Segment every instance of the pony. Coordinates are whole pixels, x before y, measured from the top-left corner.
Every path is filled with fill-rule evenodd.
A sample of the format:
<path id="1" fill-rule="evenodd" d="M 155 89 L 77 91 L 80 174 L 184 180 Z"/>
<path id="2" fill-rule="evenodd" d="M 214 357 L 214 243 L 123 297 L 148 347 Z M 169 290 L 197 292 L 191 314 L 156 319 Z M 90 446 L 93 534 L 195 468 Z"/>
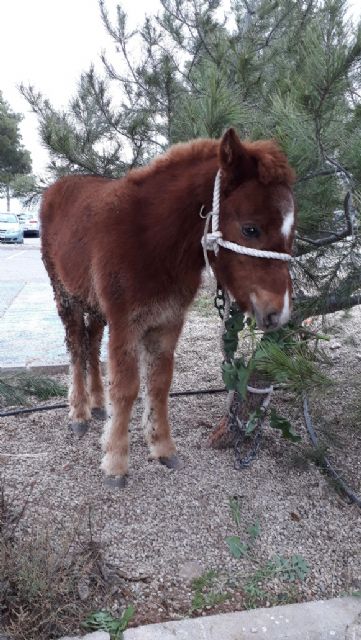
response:
<path id="1" fill-rule="evenodd" d="M 144 368 L 146 389 L 143 425 L 151 456 L 173 470 L 181 466 L 172 437 L 168 417 L 168 395 L 172 380 L 174 351 L 182 329 L 186 312 L 197 292 L 205 262 L 209 262 L 220 285 L 227 289 L 243 311 L 255 316 L 258 326 L 265 330 L 276 329 L 290 319 L 292 286 L 287 261 L 291 254 L 295 225 L 293 190 L 294 172 L 275 141 L 242 142 L 232 127 L 219 140 L 201 139 L 175 145 L 147 166 L 131 170 L 126 176 L 118 179 L 76 175 L 61 178 L 44 192 L 40 213 L 42 229 L 42 257 L 52 285 L 58 312 L 65 328 L 66 342 L 71 362 L 72 379 L 69 392 L 70 428 L 79 436 L 85 433 L 92 415 L 106 418 L 105 399 L 99 356 L 104 326 L 109 326 L 108 376 L 111 410 L 102 435 L 103 458 L 101 466 L 106 484 L 118 487 L 126 486 L 128 471 L 128 425 L 132 408 L 139 392 L 140 362 Z M 205 235 L 205 211 L 211 212 L 212 198 L 219 206 L 219 229 Z M 216 174 L 219 183 L 213 195 Z"/>

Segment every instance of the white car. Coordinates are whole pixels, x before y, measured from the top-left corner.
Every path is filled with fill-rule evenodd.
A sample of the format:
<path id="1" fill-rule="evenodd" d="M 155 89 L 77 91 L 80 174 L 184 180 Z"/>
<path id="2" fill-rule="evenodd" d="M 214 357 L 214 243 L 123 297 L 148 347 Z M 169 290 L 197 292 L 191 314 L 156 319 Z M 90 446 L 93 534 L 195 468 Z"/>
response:
<path id="1" fill-rule="evenodd" d="M 30 213 L 23 213 L 19 215 L 20 222 L 23 228 L 24 236 L 34 235 L 35 237 L 39 237 L 40 233 L 40 227 L 38 215 L 34 213 L 28 212 Z"/>
<path id="2" fill-rule="evenodd" d="M 23 244 L 24 241 L 23 236 L 23 230 L 18 218 L 15 214 L 7 213 L 0 213 L 0 242 L 7 242 L 12 243 Z"/>

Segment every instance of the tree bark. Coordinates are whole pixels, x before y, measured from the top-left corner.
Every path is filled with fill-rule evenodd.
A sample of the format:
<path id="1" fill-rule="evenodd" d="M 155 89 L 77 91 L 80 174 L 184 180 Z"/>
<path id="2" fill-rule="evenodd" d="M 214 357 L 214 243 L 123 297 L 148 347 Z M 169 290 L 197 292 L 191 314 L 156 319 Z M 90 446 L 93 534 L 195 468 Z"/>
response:
<path id="1" fill-rule="evenodd" d="M 7 208 L 7 212 L 10 212 L 10 187 L 8 183 L 6 186 L 6 194 Z"/>

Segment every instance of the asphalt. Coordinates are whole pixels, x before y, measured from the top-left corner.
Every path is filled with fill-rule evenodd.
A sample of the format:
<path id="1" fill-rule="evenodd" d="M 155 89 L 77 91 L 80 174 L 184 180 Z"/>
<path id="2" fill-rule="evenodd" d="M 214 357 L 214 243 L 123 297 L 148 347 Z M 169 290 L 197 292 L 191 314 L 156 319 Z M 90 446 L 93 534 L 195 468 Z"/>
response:
<path id="1" fill-rule="evenodd" d="M 33 370 L 62 371 L 67 369 L 69 360 L 64 341 L 64 329 L 58 316 L 50 284 L 42 282 L 27 282 L 14 280 L 0 281 L 0 370 L 19 370 L 24 369 Z M 102 359 L 106 358 L 106 339 L 103 343 Z"/>
<path id="2" fill-rule="evenodd" d="M 326 601 L 289 605 L 272 609 L 263 609 L 175 621 L 162 624 L 144 626 L 126 631 L 124 640 L 204 640 L 256 640 L 266 638 L 270 640 L 324 640 L 331 638 L 335 640 L 361 640 L 361 598 L 340 598 Z M 0 281 L 0 372 L 26 369 L 36 371 L 65 371 L 68 367 L 68 357 L 64 342 L 64 331 L 57 313 L 51 286 L 46 282 L 26 282 L 12 279 Z M 106 355 L 106 339 L 103 343 L 102 360 Z"/>

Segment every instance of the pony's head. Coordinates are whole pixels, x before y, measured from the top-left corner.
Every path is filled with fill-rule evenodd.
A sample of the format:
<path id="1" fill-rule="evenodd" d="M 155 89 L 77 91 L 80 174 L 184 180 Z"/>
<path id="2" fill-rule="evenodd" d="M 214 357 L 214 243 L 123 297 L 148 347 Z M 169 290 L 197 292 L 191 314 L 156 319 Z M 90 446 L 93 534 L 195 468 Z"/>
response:
<path id="1" fill-rule="evenodd" d="M 219 227 L 224 245 L 220 244 L 217 254 L 212 261 L 212 267 L 219 282 L 228 289 L 242 310 L 256 317 L 258 327 L 265 330 L 276 329 L 288 321 L 290 316 L 292 285 L 288 267 L 287 254 L 291 253 L 294 235 L 295 223 L 294 202 L 291 187 L 294 180 L 294 173 L 289 165 L 285 156 L 274 141 L 262 141 L 251 143 L 242 143 L 233 129 L 229 129 L 221 139 L 219 148 L 220 176 L 220 198 Z M 225 246 L 227 241 L 236 245 L 262 251 L 258 257 L 237 252 L 231 248 Z M 267 256 L 267 252 L 277 252 L 274 256 Z"/>

